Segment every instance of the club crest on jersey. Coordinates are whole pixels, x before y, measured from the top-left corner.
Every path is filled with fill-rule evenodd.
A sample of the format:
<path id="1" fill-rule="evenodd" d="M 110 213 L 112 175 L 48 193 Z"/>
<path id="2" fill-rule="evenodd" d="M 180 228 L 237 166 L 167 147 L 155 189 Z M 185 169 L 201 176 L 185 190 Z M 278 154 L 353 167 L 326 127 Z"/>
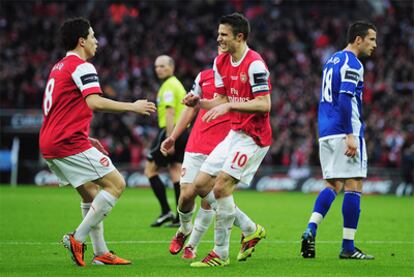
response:
<path id="1" fill-rule="evenodd" d="M 104 157 L 100 159 L 100 162 L 103 166 L 108 167 L 109 165 L 109 160 L 105 157 Z"/>
<path id="2" fill-rule="evenodd" d="M 240 79 L 242 83 L 246 83 L 247 81 L 247 76 L 245 72 L 241 72 L 240 75 Z"/>
<path id="3" fill-rule="evenodd" d="M 184 167 L 182 167 L 181 173 L 181 177 L 184 177 L 186 173 L 186 168 Z"/>

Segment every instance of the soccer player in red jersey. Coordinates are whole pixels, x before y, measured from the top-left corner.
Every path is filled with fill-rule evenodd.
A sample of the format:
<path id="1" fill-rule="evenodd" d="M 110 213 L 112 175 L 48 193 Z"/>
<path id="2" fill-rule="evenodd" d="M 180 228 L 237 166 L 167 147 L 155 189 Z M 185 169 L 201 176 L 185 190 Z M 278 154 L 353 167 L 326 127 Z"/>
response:
<path id="1" fill-rule="evenodd" d="M 195 258 L 198 245 L 202 237 L 209 227 L 213 219 L 214 213 L 209 204 L 204 200 L 201 201 L 201 207 L 198 212 L 193 226 L 191 221 L 193 213 L 195 209 L 195 198 L 197 195 L 192 184 L 199 171 L 200 167 L 215 147 L 223 140 L 230 130 L 230 120 L 228 115 L 224 115 L 211 122 L 205 122 L 201 119 L 207 111 L 191 107 L 186 107 L 179 121 L 175 127 L 170 137 L 164 140 L 161 146 L 161 150 L 166 154 L 173 149 L 176 138 L 180 136 L 186 129 L 197 113 L 197 117 L 191 131 L 186 147 L 180 183 L 181 187 L 181 191 L 178 208 L 177 208 L 180 220 L 180 227 L 174 236 L 170 244 L 170 253 L 174 255 L 179 253 L 182 249 L 187 238 L 189 237 L 189 241 L 184 248 L 182 258 L 187 259 L 191 259 Z M 214 71 L 210 68 L 199 73 L 196 78 L 190 93 L 204 99 L 213 99 L 216 95 L 216 89 L 214 83 Z M 256 224 L 236 206 L 236 218 L 234 224 L 242 229 L 243 236 L 246 237 L 252 234 L 256 231 Z M 213 181 L 206 186 L 210 185 L 210 191 L 214 182 Z M 184 213 L 180 210 L 190 210 L 190 212 Z"/>
<path id="2" fill-rule="evenodd" d="M 230 231 L 235 219 L 236 207 L 232 194 L 238 181 L 249 184 L 268 150 L 272 139 L 269 115 L 271 104 L 270 96 L 271 86 L 269 80 L 269 72 L 261 56 L 246 45 L 250 27 L 247 19 L 241 14 L 235 13 L 224 16 L 220 19 L 217 39 L 220 48 L 224 53 L 218 56 L 214 62 L 215 85 L 219 96 L 211 100 L 203 100 L 196 96 L 188 95 L 183 101 L 188 105 L 193 105 L 199 103 L 200 107 L 209 110 L 203 117 L 204 121 L 209 122 L 229 112 L 231 123 L 231 130 L 224 140 L 214 149 L 203 164 L 194 182 L 197 193 L 205 199 L 216 211 L 215 242 L 214 249 L 201 261 L 190 264 L 194 267 L 224 266 L 229 264 L 229 245 Z M 243 239 L 242 248 L 238 256 L 238 260 L 245 260 L 251 255 L 257 242 L 266 235 L 263 227 L 258 225 L 255 233 Z M 211 182 L 215 176 L 214 189 L 210 191 L 206 185 Z"/>
<path id="3" fill-rule="evenodd" d="M 82 200 L 81 205 L 83 220 L 73 233 L 64 235 L 62 242 L 69 251 L 76 264 L 80 266 L 85 266 L 84 256 L 86 236 L 90 235 L 95 255 L 92 264 L 122 265 L 131 264 L 130 261 L 118 257 L 108 249 L 103 236 L 103 220 L 113 208 L 125 188 L 125 180 L 112 163 L 106 152 L 97 140 L 89 138 L 89 132 L 93 111 L 120 112 L 131 112 L 147 115 L 156 110 L 155 104 L 144 100 L 138 100 L 132 103 L 114 101 L 103 97 L 95 67 L 86 61 L 95 55 L 98 45 L 89 21 L 83 18 L 74 18 L 65 21 L 61 28 L 61 37 L 63 46 L 67 52 L 66 56 L 55 64 L 50 73 L 46 86 L 43 102 L 44 119 L 40 132 L 39 144 L 41 152 L 51 170 L 60 179 L 60 185 L 66 185 L 70 184 L 77 190 Z"/>
<path id="4" fill-rule="evenodd" d="M 191 259 L 195 257 L 198 244 L 202 236 L 207 230 L 213 218 L 214 212 L 206 201 L 202 201 L 201 206 L 196 218 L 194 229 L 191 222 L 193 213 L 195 209 L 195 198 L 197 195 L 192 184 L 202 164 L 210 153 L 218 143 L 224 139 L 230 129 L 230 122 L 228 116 L 224 116 L 214 121 L 207 123 L 202 121 L 202 117 L 206 112 L 206 110 L 201 110 L 197 107 L 186 107 L 183 112 L 179 121 L 170 136 L 164 140 L 161 146 L 161 151 L 167 155 L 170 151 L 174 150 L 175 141 L 186 129 L 193 119 L 197 115 L 186 146 L 182 167 L 180 183 L 181 191 L 177 209 L 180 221 L 180 226 L 170 245 L 170 253 L 175 255 L 181 251 L 187 238 L 191 233 L 190 243 L 186 246 L 182 257 L 186 259 Z M 212 69 L 208 69 L 199 73 L 196 78 L 190 93 L 206 99 L 211 99 L 215 98 L 214 73 Z M 185 210 L 187 206 L 190 212 L 182 214 L 181 210 Z"/>

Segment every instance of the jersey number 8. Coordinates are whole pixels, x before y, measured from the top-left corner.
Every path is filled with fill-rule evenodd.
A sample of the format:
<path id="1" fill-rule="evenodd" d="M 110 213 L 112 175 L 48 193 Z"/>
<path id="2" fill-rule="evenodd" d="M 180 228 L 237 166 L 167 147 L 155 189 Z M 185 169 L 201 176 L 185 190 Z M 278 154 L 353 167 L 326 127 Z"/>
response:
<path id="1" fill-rule="evenodd" d="M 44 115 L 47 116 L 52 106 L 52 95 L 55 84 L 55 82 L 54 78 L 51 78 L 48 82 L 46 86 L 43 103 L 43 107 Z"/>
<path id="2" fill-rule="evenodd" d="M 324 101 L 331 103 L 332 101 L 332 81 L 333 69 L 331 68 L 329 69 L 325 69 L 323 73 L 322 88 L 322 97 L 321 102 L 326 102 Z"/>

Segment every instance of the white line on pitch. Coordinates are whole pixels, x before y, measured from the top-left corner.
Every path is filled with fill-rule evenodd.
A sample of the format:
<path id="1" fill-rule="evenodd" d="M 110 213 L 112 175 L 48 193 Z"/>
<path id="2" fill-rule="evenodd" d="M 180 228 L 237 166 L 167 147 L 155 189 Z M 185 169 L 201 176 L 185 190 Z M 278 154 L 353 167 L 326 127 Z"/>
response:
<path id="1" fill-rule="evenodd" d="M 53 245 L 60 244 L 57 242 L 41 242 L 19 241 L 0 241 L 0 245 Z M 108 244 L 168 244 L 171 242 L 166 240 L 162 240 L 154 241 L 149 240 L 147 241 L 107 241 Z M 389 245 L 390 244 L 414 244 L 414 241 L 358 241 L 358 243 L 373 244 L 385 244 Z M 269 240 L 265 240 L 264 243 L 277 244 L 299 244 L 300 242 L 299 240 L 297 241 Z M 342 241 L 318 241 L 317 244 L 336 244 Z M 203 243 L 213 243 L 213 240 L 200 241 Z M 238 243 L 241 241 L 231 241 L 231 243 Z"/>

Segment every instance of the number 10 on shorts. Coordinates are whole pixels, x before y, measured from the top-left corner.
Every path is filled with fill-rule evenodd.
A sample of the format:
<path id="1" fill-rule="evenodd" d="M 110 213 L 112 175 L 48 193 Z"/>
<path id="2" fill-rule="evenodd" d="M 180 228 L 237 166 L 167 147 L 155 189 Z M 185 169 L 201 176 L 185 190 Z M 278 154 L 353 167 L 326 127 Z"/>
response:
<path id="1" fill-rule="evenodd" d="M 248 160 L 248 158 L 246 154 L 242 154 L 238 151 L 237 153 L 236 151 L 234 158 L 233 157 L 231 168 L 234 168 L 234 166 L 238 166 L 240 168 L 244 167 L 246 164 Z"/>

